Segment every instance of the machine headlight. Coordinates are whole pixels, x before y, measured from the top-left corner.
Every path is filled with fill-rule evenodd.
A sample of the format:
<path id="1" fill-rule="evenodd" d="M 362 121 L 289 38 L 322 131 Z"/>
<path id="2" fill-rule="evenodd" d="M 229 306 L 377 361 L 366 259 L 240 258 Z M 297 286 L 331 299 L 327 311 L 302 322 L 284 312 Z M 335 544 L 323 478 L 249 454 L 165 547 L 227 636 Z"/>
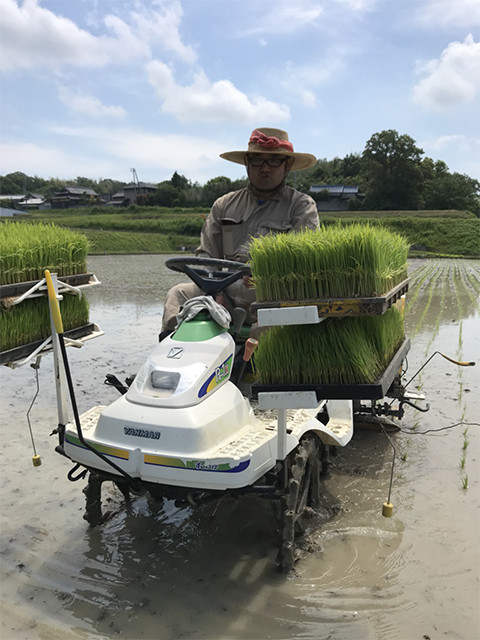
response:
<path id="1" fill-rule="evenodd" d="M 176 372 L 172 372 L 159 370 L 155 370 L 151 372 L 150 381 L 153 388 L 167 390 L 173 392 L 175 391 L 181 378 L 180 373 Z"/>
<path id="2" fill-rule="evenodd" d="M 169 369 L 164 367 L 160 368 L 152 360 L 148 360 L 140 370 L 137 375 L 132 386 L 132 392 L 129 397 L 134 401 L 134 397 L 137 393 L 141 395 L 164 399 L 176 396 L 187 391 L 194 386 L 205 372 L 207 368 L 207 364 L 198 362 L 187 365 Z"/>

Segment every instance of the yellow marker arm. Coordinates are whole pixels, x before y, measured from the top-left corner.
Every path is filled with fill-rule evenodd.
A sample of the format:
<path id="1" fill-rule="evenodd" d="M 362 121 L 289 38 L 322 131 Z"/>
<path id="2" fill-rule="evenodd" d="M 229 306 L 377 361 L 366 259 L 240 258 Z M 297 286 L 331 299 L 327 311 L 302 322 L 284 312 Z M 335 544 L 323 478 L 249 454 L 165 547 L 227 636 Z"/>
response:
<path id="1" fill-rule="evenodd" d="M 442 353 L 440 353 L 445 359 L 454 364 L 461 366 L 475 366 L 475 362 L 468 362 L 458 361 L 453 359 L 446 355 Z"/>
<path id="2" fill-rule="evenodd" d="M 63 326 L 61 314 L 59 305 L 53 283 L 50 272 L 49 270 L 45 270 L 45 277 L 46 281 L 51 314 L 56 331 L 59 334 L 63 333 Z"/>

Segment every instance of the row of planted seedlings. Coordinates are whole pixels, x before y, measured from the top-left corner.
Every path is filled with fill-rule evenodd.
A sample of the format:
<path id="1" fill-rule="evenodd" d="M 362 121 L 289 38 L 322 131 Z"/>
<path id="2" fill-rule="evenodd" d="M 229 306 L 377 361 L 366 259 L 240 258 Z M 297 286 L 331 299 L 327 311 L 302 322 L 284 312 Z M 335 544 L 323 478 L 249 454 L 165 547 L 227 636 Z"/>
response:
<path id="1" fill-rule="evenodd" d="M 252 272 L 258 302 L 305 302 L 328 298 L 381 297 L 407 278 L 407 258 L 409 243 L 404 237 L 383 228 L 364 225 L 352 225 L 348 227 L 331 227 L 291 234 L 267 236 L 253 240 L 250 249 Z M 365 384 L 376 382 L 405 338 L 403 306 L 400 301 L 382 315 L 327 318 L 319 324 L 311 325 L 275 327 L 263 333 L 254 357 L 254 365 L 260 384 Z"/>
<path id="2" fill-rule="evenodd" d="M 87 269 L 88 241 L 86 237 L 76 232 L 50 224 L 30 224 L 15 222 L 5 222 L 0 225 L 0 286 L 28 282 L 34 282 L 43 279 L 46 268 L 60 277 L 86 273 Z M 51 333 L 50 317 L 47 296 L 26 298 L 20 304 L 12 304 L 15 299 L 11 297 L 2 297 L 0 304 L 0 353 L 44 339 Z M 86 297 L 65 293 L 61 305 L 62 319 L 65 332 L 88 324 L 89 309 Z"/>

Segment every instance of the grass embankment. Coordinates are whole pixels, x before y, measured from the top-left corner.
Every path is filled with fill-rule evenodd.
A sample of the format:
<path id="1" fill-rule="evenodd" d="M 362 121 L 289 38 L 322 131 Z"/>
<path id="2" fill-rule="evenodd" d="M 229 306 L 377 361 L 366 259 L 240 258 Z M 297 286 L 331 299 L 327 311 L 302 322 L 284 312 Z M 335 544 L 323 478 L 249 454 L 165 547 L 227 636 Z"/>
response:
<path id="1" fill-rule="evenodd" d="M 131 206 L 127 208 L 103 208 L 99 207 L 64 210 L 38 211 L 31 214 L 34 220 L 51 221 L 57 225 L 81 231 L 90 240 L 90 255 L 101 254 L 168 253 L 185 249 L 192 250 L 199 244 L 199 235 L 209 209 L 160 208 Z"/>
<path id="2" fill-rule="evenodd" d="M 65 210 L 38 211 L 32 213 L 31 219 L 41 221 L 51 221 L 60 226 L 81 230 L 91 241 L 90 254 L 155 253 L 166 253 L 179 251 L 184 247 L 191 251 L 198 245 L 200 231 L 209 209 L 199 207 L 194 209 L 131 206 L 127 208 L 115 208 L 99 207 Z M 324 225 L 362 223 L 380 224 L 391 230 L 401 233 L 423 255 L 444 255 L 480 258 L 480 220 L 471 213 L 453 210 L 437 211 L 396 211 L 386 212 L 372 211 L 320 213 L 321 221 Z"/>
<path id="3" fill-rule="evenodd" d="M 348 225 L 356 222 L 382 226 L 391 231 L 399 233 L 405 237 L 418 255 L 431 254 L 438 257 L 445 256 L 480 257 L 480 218 L 468 218 L 437 217 L 433 218 L 410 216 L 406 217 L 386 216 L 381 218 L 377 217 L 335 218 L 329 217 L 321 220 L 326 226 L 334 224 Z"/>

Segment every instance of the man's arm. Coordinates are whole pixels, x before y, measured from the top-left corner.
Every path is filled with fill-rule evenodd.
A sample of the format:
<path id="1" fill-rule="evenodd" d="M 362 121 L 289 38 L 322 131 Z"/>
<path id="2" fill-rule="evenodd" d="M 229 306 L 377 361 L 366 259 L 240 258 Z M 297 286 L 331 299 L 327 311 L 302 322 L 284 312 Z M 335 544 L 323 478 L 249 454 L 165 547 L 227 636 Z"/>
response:
<path id="1" fill-rule="evenodd" d="M 200 243 L 195 252 L 197 256 L 202 257 L 223 258 L 222 235 L 220 220 L 220 213 L 218 204 L 215 202 L 212 207 L 208 216 L 201 230 Z"/>
<path id="2" fill-rule="evenodd" d="M 298 198 L 295 202 L 292 217 L 292 227 L 291 231 L 298 231 L 306 228 L 315 229 L 319 227 L 319 217 L 316 202 L 309 196 L 307 194 L 299 193 Z"/>

